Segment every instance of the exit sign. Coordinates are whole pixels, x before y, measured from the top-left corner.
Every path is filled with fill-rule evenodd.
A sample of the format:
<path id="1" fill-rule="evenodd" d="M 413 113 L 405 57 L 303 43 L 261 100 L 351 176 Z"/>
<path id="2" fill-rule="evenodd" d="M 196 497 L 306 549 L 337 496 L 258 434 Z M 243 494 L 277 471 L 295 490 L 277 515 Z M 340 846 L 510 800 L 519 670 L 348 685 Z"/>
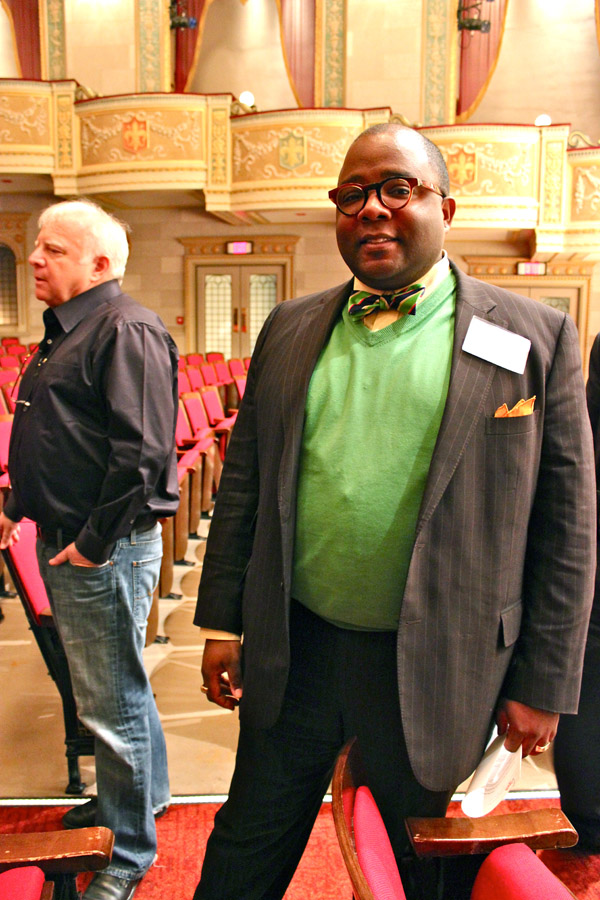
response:
<path id="1" fill-rule="evenodd" d="M 232 242 L 227 242 L 226 249 L 227 254 L 240 255 L 252 254 L 253 250 L 253 242 L 249 241 L 230 241 Z"/>

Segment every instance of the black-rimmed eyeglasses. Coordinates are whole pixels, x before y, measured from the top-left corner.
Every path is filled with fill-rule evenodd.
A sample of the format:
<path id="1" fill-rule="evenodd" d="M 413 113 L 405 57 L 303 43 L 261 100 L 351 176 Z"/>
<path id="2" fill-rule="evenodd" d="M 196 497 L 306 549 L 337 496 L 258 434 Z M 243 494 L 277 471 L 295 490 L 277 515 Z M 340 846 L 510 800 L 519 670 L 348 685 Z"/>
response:
<path id="1" fill-rule="evenodd" d="M 435 193 L 444 198 L 443 192 L 435 185 L 415 177 L 405 177 L 391 176 L 380 182 L 364 185 L 349 183 L 343 184 L 329 191 L 328 196 L 342 214 L 349 216 L 357 215 L 365 206 L 370 192 L 374 190 L 381 204 L 390 209 L 401 209 L 410 202 L 415 187 L 422 187 Z"/>

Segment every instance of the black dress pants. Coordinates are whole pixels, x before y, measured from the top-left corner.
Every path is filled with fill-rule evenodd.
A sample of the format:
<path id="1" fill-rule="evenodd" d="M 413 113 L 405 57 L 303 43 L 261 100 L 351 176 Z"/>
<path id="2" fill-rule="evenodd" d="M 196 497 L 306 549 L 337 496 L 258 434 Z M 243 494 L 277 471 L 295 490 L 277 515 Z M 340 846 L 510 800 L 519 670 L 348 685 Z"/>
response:
<path id="1" fill-rule="evenodd" d="M 600 852 L 600 569 L 597 574 L 595 599 L 588 633 L 584 663 L 578 715 L 561 715 L 554 747 L 554 765 L 561 797 L 561 807 L 578 831 L 580 848 L 594 852 Z"/>
<path id="2" fill-rule="evenodd" d="M 282 712 L 272 729 L 258 729 L 241 724 L 236 764 L 228 799 L 216 816 L 213 831 L 209 839 L 201 877 L 194 900 L 281 900 L 302 855 L 326 791 L 338 753 L 348 738 L 357 735 L 369 786 L 382 813 L 397 859 L 403 864 L 409 846 L 403 819 L 410 815 L 444 816 L 451 792 L 429 792 L 417 782 L 410 767 L 401 722 L 397 689 L 396 634 L 353 631 L 330 625 L 301 606 L 293 602 L 290 621 L 291 667 Z"/>

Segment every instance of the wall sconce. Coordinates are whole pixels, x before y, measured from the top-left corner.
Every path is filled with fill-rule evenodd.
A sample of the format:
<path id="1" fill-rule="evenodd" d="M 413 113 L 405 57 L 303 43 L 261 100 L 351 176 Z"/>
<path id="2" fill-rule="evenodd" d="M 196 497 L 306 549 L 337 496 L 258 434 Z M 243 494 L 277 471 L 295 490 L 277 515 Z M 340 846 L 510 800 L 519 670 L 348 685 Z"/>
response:
<path id="1" fill-rule="evenodd" d="M 489 33 L 491 26 L 490 19 L 481 19 L 481 8 L 483 0 L 477 0 L 467 5 L 468 0 L 459 0 L 457 11 L 457 21 L 459 31 L 465 30 L 470 31 L 478 31 L 484 33 Z M 486 0 L 486 2 L 493 2 L 493 0 Z"/>
<path id="2" fill-rule="evenodd" d="M 187 16 L 187 0 L 171 0 L 169 9 L 170 21 L 170 29 L 191 29 L 196 28 L 198 23 L 196 18 Z"/>

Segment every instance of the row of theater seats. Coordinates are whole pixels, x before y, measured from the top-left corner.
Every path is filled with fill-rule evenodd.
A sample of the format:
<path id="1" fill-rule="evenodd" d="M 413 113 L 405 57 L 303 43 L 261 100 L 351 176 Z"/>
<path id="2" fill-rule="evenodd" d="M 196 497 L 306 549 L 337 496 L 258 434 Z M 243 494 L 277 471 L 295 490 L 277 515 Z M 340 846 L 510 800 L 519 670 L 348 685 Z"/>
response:
<path id="1" fill-rule="evenodd" d="M 201 516 L 210 514 L 217 490 L 228 443 L 237 417 L 237 410 L 245 389 L 247 360 L 233 359 L 226 361 L 221 354 L 189 354 L 181 357 L 179 365 L 179 401 L 175 439 L 177 449 L 180 490 L 180 507 L 174 519 L 163 522 L 163 563 L 159 588 L 161 598 L 169 596 L 173 580 L 173 565 L 185 560 L 188 538 L 196 536 Z"/>

